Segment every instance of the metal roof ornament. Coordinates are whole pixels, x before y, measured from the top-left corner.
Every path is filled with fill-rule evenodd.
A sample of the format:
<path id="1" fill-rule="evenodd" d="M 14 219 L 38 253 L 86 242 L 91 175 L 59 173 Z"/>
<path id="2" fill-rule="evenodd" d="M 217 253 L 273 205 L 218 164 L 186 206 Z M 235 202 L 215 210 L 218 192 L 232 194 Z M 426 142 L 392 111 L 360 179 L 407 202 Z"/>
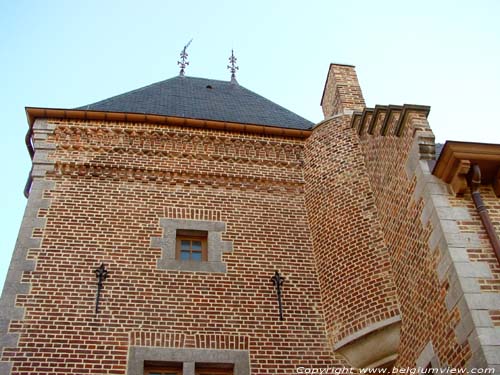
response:
<path id="1" fill-rule="evenodd" d="M 236 83 L 237 83 L 235 74 L 238 69 L 239 71 L 239 67 L 236 65 L 237 59 L 234 55 L 234 51 L 232 48 L 231 57 L 230 56 L 229 61 L 230 65 L 227 66 L 227 69 L 229 69 L 231 73 L 231 82 Z"/>
<path id="2" fill-rule="evenodd" d="M 186 76 L 185 75 L 185 69 L 189 64 L 188 60 L 187 62 L 188 55 L 186 51 L 186 50 L 191 43 L 193 39 L 191 39 L 184 47 L 180 54 L 180 56 L 181 60 L 176 63 L 181 67 L 179 75 L 182 77 Z"/>

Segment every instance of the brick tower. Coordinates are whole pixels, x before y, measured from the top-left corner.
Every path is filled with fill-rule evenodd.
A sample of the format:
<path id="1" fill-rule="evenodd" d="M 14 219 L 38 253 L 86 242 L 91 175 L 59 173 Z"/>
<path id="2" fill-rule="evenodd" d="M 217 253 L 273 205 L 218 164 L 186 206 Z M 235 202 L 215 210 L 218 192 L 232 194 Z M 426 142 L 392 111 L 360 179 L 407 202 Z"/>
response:
<path id="1" fill-rule="evenodd" d="M 338 368 L 380 367 L 500 367 L 500 267 L 495 252 L 494 232 L 499 230 L 499 146 L 448 142 L 436 162 L 434 138 L 427 122 L 429 107 L 412 105 L 366 107 L 353 66 L 331 64 L 321 102 L 325 119 L 316 125 L 239 85 L 235 78 L 225 82 L 182 75 L 77 109 L 27 108 L 29 127 L 27 142 L 33 164 L 26 190 L 28 202 L 1 299 L 0 374 L 201 374 L 294 374 Z M 472 194 L 481 193 L 494 231 L 489 230 L 472 202 Z M 484 172 L 478 183 L 470 177 L 479 167 Z"/>

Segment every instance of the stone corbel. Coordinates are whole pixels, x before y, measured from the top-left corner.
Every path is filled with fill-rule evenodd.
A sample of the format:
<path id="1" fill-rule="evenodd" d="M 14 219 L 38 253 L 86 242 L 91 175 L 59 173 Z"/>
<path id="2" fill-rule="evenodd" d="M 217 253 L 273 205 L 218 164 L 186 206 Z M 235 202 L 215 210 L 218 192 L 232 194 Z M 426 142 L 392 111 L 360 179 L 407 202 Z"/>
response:
<path id="1" fill-rule="evenodd" d="M 400 341 L 401 317 L 398 315 L 385 320 L 377 322 L 360 330 L 341 340 L 334 345 L 334 350 L 341 354 L 353 368 L 371 368 L 392 365 L 398 356 L 398 350 Z"/>
<path id="2" fill-rule="evenodd" d="M 478 165 L 481 171 L 481 185 L 491 185 L 497 197 L 500 197 L 500 145 L 480 143 L 467 142 L 447 141 L 441 152 L 441 154 L 435 165 L 432 173 L 446 183 L 450 185 L 451 189 L 455 195 L 464 193 L 468 190 L 467 179 L 467 173 L 469 173 L 472 164 Z"/>
<path id="3" fill-rule="evenodd" d="M 469 172 L 471 165 L 470 160 L 458 160 L 458 162 L 452 173 L 452 177 L 450 183 L 449 183 L 453 193 L 456 195 L 465 193 L 468 187 L 467 180 L 467 175 Z"/>

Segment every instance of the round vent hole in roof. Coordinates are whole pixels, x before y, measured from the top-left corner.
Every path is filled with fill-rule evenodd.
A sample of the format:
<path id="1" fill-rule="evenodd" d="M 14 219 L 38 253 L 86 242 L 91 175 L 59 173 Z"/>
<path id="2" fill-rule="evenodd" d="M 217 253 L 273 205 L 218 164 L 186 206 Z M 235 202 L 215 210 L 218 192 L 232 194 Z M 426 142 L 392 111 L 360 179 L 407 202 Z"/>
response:
<path id="1" fill-rule="evenodd" d="M 214 88 L 210 85 L 207 85 L 206 87 L 207 89 L 211 89 Z"/>

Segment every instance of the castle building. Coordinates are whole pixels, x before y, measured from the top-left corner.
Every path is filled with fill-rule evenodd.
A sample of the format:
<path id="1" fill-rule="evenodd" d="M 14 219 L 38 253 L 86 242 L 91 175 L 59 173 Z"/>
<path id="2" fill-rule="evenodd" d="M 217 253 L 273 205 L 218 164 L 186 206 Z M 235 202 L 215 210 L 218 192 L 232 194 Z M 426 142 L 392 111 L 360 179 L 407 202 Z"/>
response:
<path id="1" fill-rule="evenodd" d="M 241 86 L 233 75 L 229 82 L 181 75 L 77 109 L 26 107 L 29 126 L 27 142 L 33 165 L 26 189 L 27 205 L 0 303 L 0 374 L 228 375 L 335 373 L 336 369 L 367 368 L 406 369 L 455 368 L 500 370 L 500 251 L 498 237 L 500 226 L 500 145 L 447 141 L 437 158 L 433 133 L 426 120 L 430 107 L 415 105 L 380 105 L 367 109 L 353 65 L 330 64 L 321 101 L 325 119 L 316 125 Z"/>

